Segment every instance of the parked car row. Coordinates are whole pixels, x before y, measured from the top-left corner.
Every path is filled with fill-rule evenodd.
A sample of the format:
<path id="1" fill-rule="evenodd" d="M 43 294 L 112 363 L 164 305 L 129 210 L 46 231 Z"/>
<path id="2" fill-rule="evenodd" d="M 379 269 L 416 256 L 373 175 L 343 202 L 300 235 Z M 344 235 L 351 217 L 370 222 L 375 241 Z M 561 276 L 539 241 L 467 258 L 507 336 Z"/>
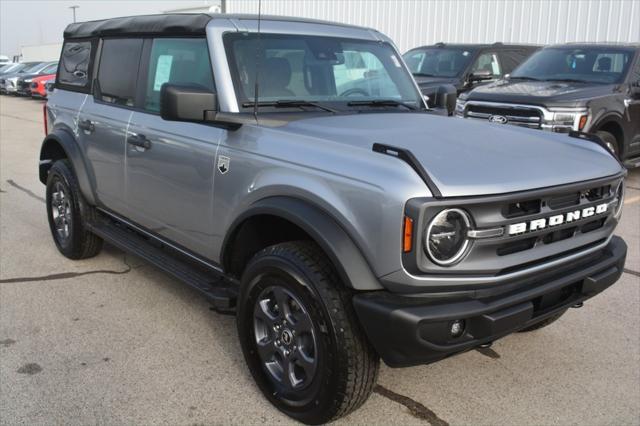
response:
<path id="1" fill-rule="evenodd" d="M 594 134 L 629 167 L 640 167 L 640 44 L 567 44 L 544 47 L 498 44 L 485 45 L 450 45 L 439 44 L 411 49 L 402 56 L 422 91 L 428 98 L 428 105 L 436 112 L 500 124 L 507 124 L 562 133 L 579 132 Z"/>
<path id="2" fill-rule="evenodd" d="M 13 63 L 0 67 L 0 94 L 5 94 L 23 96 L 30 96 L 36 98 L 47 98 L 46 83 L 55 81 L 58 64 L 57 62 L 25 62 L 23 63 Z"/>

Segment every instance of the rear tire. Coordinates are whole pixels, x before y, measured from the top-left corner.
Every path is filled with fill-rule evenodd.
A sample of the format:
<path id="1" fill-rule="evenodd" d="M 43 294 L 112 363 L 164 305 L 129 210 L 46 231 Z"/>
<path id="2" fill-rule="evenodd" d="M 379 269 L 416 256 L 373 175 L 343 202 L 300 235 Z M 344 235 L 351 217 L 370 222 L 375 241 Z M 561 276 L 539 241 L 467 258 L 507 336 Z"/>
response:
<path id="1" fill-rule="evenodd" d="M 238 330 L 245 359 L 252 374 L 264 396 L 281 411 L 294 419 L 309 424 L 322 424 L 346 415 L 361 406 L 368 398 L 376 382 L 379 366 L 379 358 L 361 330 L 351 303 L 349 292 L 340 283 L 332 265 L 318 246 L 311 242 L 302 241 L 278 244 L 262 250 L 253 257 L 243 273 L 237 313 Z"/>
<path id="2" fill-rule="evenodd" d="M 55 162 L 52 166 L 47 177 L 46 194 L 47 213 L 50 229 L 55 243 L 59 251 L 68 258 L 76 260 L 93 257 L 100 252 L 103 242 L 101 238 L 87 230 L 87 221 L 95 220 L 96 214 L 95 208 L 89 205 L 81 194 L 78 183 L 72 168 L 68 160 L 64 159 Z"/>
<path id="3" fill-rule="evenodd" d="M 565 310 L 553 315 L 542 321 L 531 326 L 519 330 L 519 332 L 528 332 L 538 330 L 548 326 L 556 321 L 562 317 L 566 312 L 566 310 Z"/>
<path id="4" fill-rule="evenodd" d="M 604 143 L 609 150 L 619 159 L 619 148 L 618 143 L 614 135 L 606 131 L 600 130 L 595 133 Z"/>

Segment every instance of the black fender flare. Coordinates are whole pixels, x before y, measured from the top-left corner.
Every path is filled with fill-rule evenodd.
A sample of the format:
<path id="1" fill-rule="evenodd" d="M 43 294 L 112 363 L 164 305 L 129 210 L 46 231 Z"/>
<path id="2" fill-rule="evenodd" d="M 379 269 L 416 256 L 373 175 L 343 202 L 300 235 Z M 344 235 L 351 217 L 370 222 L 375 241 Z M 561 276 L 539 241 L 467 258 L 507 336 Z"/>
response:
<path id="1" fill-rule="evenodd" d="M 41 146 L 39 166 L 39 178 L 42 183 L 46 184 L 48 173 L 55 159 L 50 154 L 55 151 L 52 147 L 54 144 L 59 146 L 64 152 L 66 157 L 70 162 L 79 184 L 82 193 L 88 203 L 92 205 L 96 205 L 96 198 L 93 190 L 92 181 L 83 153 L 78 143 L 72 134 L 67 129 L 59 128 L 54 130 L 45 137 Z"/>
<path id="2" fill-rule="evenodd" d="M 234 220 L 225 236 L 222 247 L 222 265 L 228 264 L 232 239 L 239 227 L 249 218 L 259 215 L 270 215 L 279 217 L 294 224 L 303 230 L 321 247 L 335 267 L 340 278 L 347 287 L 357 290 L 379 290 L 383 288 L 359 248 L 338 222 L 322 209 L 308 202 L 295 198 L 283 196 L 275 196 L 262 199 L 254 203 Z"/>
<path id="3" fill-rule="evenodd" d="M 596 118 L 590 130 L 591 133 L 594 133 L 604 125 L 610 123 L 614 123 L 621 129 L 622 133 L 622 139 L 620 143 L 621 154 L 626 151 L 626 133 L 627 127 L 622 116 L 618 112 L 614 111 L 610 111 Z"/>

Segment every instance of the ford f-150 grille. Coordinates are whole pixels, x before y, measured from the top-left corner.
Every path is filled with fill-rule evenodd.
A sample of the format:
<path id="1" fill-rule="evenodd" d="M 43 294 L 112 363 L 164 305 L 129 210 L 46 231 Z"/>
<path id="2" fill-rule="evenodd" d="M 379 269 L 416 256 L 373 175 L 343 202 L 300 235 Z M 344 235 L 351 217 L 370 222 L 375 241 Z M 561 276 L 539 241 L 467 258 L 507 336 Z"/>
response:
<path id="1" fill-rule="evenodd" d="M 490 121 L 495 120 L 503 124 L 511 124 L 531 128 L 540 128 L 543 120 L 542 114 L 539 110 L 532 108 L 477 105 L 469 105 L 466 110 L 465 116 L 469 118 L 482 119 Z"/>
<path id="2" fill-rule="evenodd" d="M 458 208 L 467 212 L 472 220 L 472 228 L 476 231 L 490 231 L 487 237 L 470 237 L 471 243 L 464 259 L 454 266 L 440 266 L 431 261 L 423 250 L 416 250 L 415 258 L 404 257 L 405 268 L 411 272 L 448 275 L 454 274 L 467 275 L 498 276 L 569 255 L 605 243 L 611 235 L 617 223 L 614 214 L 619 201 L 618 189 L 623 177 L 617 176 L 589 182 L 505 195 L 456 199 L 445 203 L 441 200 L 429 200 L 417 199 L 407 204 L 407 215 L 418 218 L 417 229 L 426 230 L 433 218 L 445 208 Z"/>

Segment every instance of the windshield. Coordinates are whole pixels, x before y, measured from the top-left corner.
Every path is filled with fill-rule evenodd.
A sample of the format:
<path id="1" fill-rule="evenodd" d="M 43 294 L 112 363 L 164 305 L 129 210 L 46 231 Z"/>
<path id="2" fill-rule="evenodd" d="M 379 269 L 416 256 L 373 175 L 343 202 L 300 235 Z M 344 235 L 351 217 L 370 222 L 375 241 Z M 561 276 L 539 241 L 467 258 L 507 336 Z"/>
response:
<path id="1" fill-rule="evenodd" d="M 372 41 L 301 35 L 261 34 L 258 42 L 256 34 L 237 34 L 225 35 L 225 45 L 239 104 L 247 109 L 253 104 L 257 62 L 259 66 L 259 102 L 294 101 L 298 102 L 333 103 L 339 107 L 355 107 L 355 101 L 388 100 L 387 106 L 394 102 L 401 103 L 416 107 L 422 107 L 421 96 L 393 48 L 389 44 Z"/>
<path id="2" fill-rule="evenodd" d="M 632 59 L 632 51 L 613 48 L 547 48 L 537 52 L 512 72 L 511 78 L 518 78 L 548 81 L 560 81 L 564 80 L 593 83 L 619 83 L 623 81 Z"/>
<path id="3" fill-rule="evenodd" d="M 427 48 L 412 50 L 404 54 L 403 57 L 409 69 L 414 75 L 419 76 L 448 77 L 457 77 L 467 68 L 474 55 L 472 51 L 468 49 L 456 48 Z"/>
<path id="4" fill-rule="evenodd" d="M 44 65 L 44 64 L 40 62 L 36 62 L 34 63 L 26 63 L 26 66 L 21 72 L 29 74 L 37 73 Z"/>
<path id="5" fill-rule="evenodd" d="M 16 63 L 18 64 L 14 64 L 8 65 L 5 67 L 0 71 L 1 73 L 5 73 L 16 72 L 24 68 L 25 66 L 24 64 Z"/>
<path id="6" fill-rule="evenodd" d="M 55 63 L 48 66 L 39 72 L 42 74 L 55 74 L 57 71 L 58 64 L 56 63 Z"/>

